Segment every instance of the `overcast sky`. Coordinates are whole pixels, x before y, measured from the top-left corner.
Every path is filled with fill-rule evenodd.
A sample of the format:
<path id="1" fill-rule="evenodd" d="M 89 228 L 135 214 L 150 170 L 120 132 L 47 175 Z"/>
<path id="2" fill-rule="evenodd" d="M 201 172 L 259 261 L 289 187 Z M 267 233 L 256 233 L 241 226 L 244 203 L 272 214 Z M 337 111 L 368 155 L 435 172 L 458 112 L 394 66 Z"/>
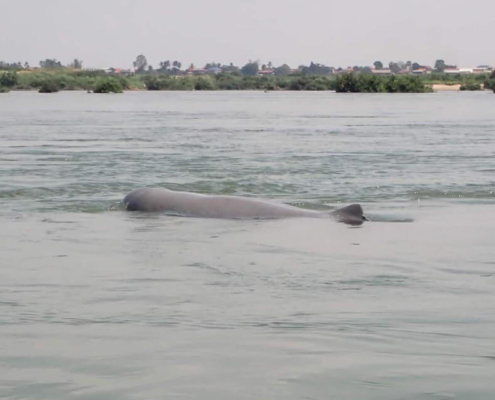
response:
<path id="1" fill-rule="evenodd" d="M 375 61 L 410 61 L 431 65 L 440 57 L 450 64 L 469 67 L 481 64 L 495 64 L 495 0 L 432 0 L 428 1 L 408 0 L 282 0 L 80 0 L 0 0 L 0 61 L 27 62 L 36 66 L 42 58 L 56 58 L 65 64 L 76 58 L 82 59 L 85 67 L 115 67 L 130 68 L 137 55 L 142 53 L 155 68 L 161 60 L 180 60 L 184 68 L 192 62 L 198 67 L 212 61 L 242 65 L 249 60 L 272 61 L 276 66 L 286 62 L 293 68 L 312 61 L 334 66 L 370 65 Z"/>

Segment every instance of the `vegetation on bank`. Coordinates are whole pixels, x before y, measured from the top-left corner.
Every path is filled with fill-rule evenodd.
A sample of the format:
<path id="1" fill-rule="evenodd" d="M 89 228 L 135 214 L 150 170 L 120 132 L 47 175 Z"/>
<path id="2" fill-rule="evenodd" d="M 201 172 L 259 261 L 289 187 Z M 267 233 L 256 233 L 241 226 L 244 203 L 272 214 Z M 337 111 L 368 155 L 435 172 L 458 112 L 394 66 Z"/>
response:
<path id="1" fill-rule="evenodd" d="M 106 86 L 114 89 L 121 88 L 120 91 L 125 90 L 142 90 L 144 87 L 141 76 L 120 77 L 118 76 L 108 76 L 104 71 L 91 71 L 71 70 L 48 70 L 22 71 L 16 72 L 12 71 L 4 72 L 0 71 L 0 87 L 7 87 L 13 90 L 39 90 L 47 87 L 60 90 L 78 90 L 95 91 L 106 82 L 111 82 Z"/>
<path id="2" fill-rule="evenodd" d="M 413 76 L 403 75 L 383 77 L 365 74 L 361 74 L 357 75 L 353 73 L 345 73 L 347 74 L 338 75 L 336 81 L 336 91 L 343 93 L 419 93 L 432 92 L 431 87 L 426 85 L 418 76 Z"/>
<path id="3" fill-rule="evenodd" d="M 220 74 L 216 75 L 192 76 L 179 77 L 148 75 L 143 76 L 143 81 L 146 89 L 151 90 L 314 90 L 335 90 L 335 78 L 328 76 L 244 76 L 228 74 Z"/>
<path id="4" fill-rule="evenodd" d="M 338 92 L 362 93 L 418 93 L 431 92 L 431 86 L 436 83 L 449 84 L 461 84 L 461 90 L 495 89 L 495 72 L 490 75 L 448 75 L 436 73 L 419 76 L 403 75 L 379 76 L 364 72 L 355 72 L 327 75 L 285 74 L 265 76 L 253 75 L 243 75 L 239 72 L 225 72 L 212 75 L 174 75 L 154 73 L 145 73 L 127 76 L 110 75 L 102 71 L 85 71 L 65 68 L 63 69 L 43 69 L 32 71 L 0 71 L 0 92 L 12 90 L 38 90 L 43 93 L 52 93 L 62 90 L 83 90 L 98 93 L 120 93 L 125 90 L 262 90 L 317 91 L 334 90 Z M 322 67 L 317 65 L 313 69 Z"/>

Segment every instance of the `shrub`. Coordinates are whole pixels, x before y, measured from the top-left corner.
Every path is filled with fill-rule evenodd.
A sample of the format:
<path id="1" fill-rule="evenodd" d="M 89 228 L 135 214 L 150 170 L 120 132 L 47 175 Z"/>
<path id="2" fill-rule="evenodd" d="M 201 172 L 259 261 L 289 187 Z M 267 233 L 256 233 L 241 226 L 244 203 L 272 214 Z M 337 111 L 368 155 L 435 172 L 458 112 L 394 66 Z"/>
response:
<path id="1" fill-rule="evenodd" d="M 11 90 L 8 87 L 0 86 L 0 93 L 7 93 Z"/>
<path id="2" fill-rule="evenodd" d="M 41 85 L 39 91 L 39 93 L 55 93 L 59 91 L 60 89 L 59 85 L 53 80 L 45 80 Z"/>
<path id="3" fill-rule="evenodd" d="M 368 74 L 360 74 L 358 77 L 356 86 L 358 91 L 361 92 L 375 93 L 383 91 L 381 79 L 376 76 Z"/>
<path id="4" fill-rule="evenodd" d="M 206 77 L 200 77 L 196 79 L 194 86 L 195 91 L 196 90 L 215 90 L 215 86 L 212 81 L 212 80 Z"/>
<path id="5" fill-rule="evenodd" d="M 123 89 L 122 85 L 120 81 L 114 78 L 102 78 L 95 83 L 93 90 L 94 93 L 122 93 Z"/>
<path id="6" fill-rule="evenodd" d="M 411 76 L 397 76 L 393 75 L 388 77 L 380 77 L 367 74 L 361 74 L 357 75 L 353 73 L 346 73 L 341 75 L 337 76 L 336 85 L 336 91 L 341 93 L 350 92 L 373 93 L 383 92 L 394 93 L 421 93 L 431 91 L 430 87 L 426 87 L 419 77 Z"/>
<path id="7" fill-rule="evenodd" d="M 2 86 L 10 88 L 14 86 L 18 83 L 18 77 L 16 72 L 14 71 L 7 71 L 9 72 L 0 73 L 0 86 Z"/>
<path id="8" fill-rule="evenodd" d="M 0 86 L 7 87 L 12 87 L 17 84 L 17 73 L 13 71 L 4 72 L 0 71 Z"/>
<path id="9" fill-rule="evenodd" d="M 218 89 L 223 90 L 239 90 L 243 89 L 242 80 L 242 78 L 235 76 L 231 74 L 218 74 L 215 78 Z"/>
<path id="10" fill-rule="evenodd" d="M 490 90 L 494 90 L 495 93 L 495 79 L 487 79 L 484 83 L 484 88 Z"/>
<path id="11" fill-rule="evenodd" d="M 177 78 L 169 76 L 153 76 L 147 75 L 142 77 L 142 80 L 147 90 L 194 90 L 196 83 L 196 77 L 181 77 Z M 200 90 L 207 90 L 205 89 L 197 89 Z"/>
<path id="12" fill-rule="evenodd" d="M 358 81 L 354 73 L 345 73 L 337 76 L 336 83 L 336 92 L 341 93 L 364 91 L 366 88 L 362 86 L 358 89 Z"/>
<path id="13" fill-rule="evenodd" d="M 480 84 L 473 82 L 466 82 L 460 86 L 460 90 L 463 91 L 477 91 L 481 90 L 481 88 Z"/>
<path id="14" fill-rule="evenodd" d="M 167 82 L 165 82 L 169 79 L 166 77 L 161 77 L 155 76 L 147 75 L 142 77 L 143 82 L 147 90 L 162 90 L 166 88 L 167 86 Z"/>

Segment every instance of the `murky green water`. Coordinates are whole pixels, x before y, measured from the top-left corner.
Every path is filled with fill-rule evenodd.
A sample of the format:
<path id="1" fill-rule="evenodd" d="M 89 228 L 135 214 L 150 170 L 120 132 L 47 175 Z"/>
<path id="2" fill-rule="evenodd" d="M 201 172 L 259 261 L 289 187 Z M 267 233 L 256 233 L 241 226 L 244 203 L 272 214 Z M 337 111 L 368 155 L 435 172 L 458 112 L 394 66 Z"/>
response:
<path id="1" fill-rule="evenodd" d="M 103 96 L 66 92 L 57 94 L 13 93 L 0 96 L 0 399 L 331 399 L 490 399 L 495 391 L 495 96 L 491 93 L 446 93 L 414 95 L 341 95 L 330 93 L 259 93 L 255 92 L 135 93 Z M 171 217 L 124 212 L 118 203 L 131 189 L 147 185 L 205 193 L 255 196 L 319 210 L 359 201 L 372 221 L 357 229 L 325 220 L 236 221 Z"/>

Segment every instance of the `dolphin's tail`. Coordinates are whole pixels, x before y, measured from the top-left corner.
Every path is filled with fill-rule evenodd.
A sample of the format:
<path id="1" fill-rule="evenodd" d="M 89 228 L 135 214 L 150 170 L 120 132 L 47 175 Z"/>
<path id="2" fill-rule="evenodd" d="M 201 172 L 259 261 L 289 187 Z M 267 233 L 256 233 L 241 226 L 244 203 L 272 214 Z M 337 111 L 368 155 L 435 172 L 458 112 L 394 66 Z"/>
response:
<path id="1" fill-rule="evenodd" d="M 331 212 L 330 214 L 339 221 L 352 225 L 360 225 L 368 219 L 364 215 L 363 210 L 360 204 L 353 204 L 348 206 L 341 208 Z"/>

